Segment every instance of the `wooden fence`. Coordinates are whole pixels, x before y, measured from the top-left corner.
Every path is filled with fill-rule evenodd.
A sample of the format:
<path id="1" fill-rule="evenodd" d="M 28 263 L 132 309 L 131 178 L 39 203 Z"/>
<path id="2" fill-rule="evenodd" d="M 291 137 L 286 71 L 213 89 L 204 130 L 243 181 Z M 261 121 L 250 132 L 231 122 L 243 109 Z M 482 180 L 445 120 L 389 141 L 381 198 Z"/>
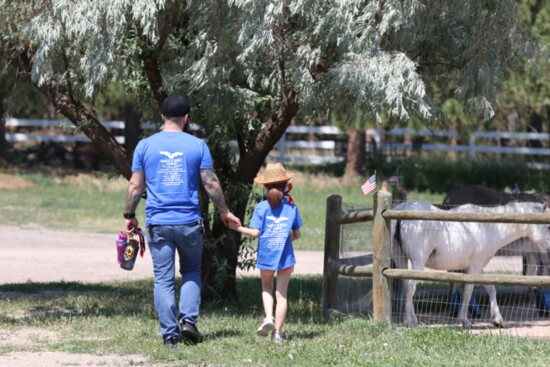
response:
<path id="1" fill-rule="evenodd" d="M 458 132 L 453 130 L 414 130 L 403 128 L 397 128 L 389 130 L 367 129 L 366 134 L 366 150 L 374 154 L 391 155 L 402 155 L 414 152 L 422 153 L 441 152 L 461 152 L 467 154 L 469 158 L 476 158 L 481 154 L 546 156 L 550 156 L 550 148 L 547 143 L 550 139 L 550 134 L 546 133 L 513 132 L 491 131 L 475 131 L 471 133 L 466 144 L 450 144 L 449 140 L 460 137 Z M 293 126 L 288 128 L 270 156 L 274 160 L 282 162 L 303 163 L 336 163 L 344 161 L 347 141 L 345 132 L 333 126 Z M 521 141 L 537 141 L 542 147 L 527 147 L 517 143 Z M 509 146 L 496 145 L 488 146 L 487 141 L 501 141 L 504 140 L 509 141 Z M 292 139 L 293 136 L 314 137 L 309 140 L 298 140 Z M 405 137 L 418 142 L 404 143 Z"/>
<path id="2" fill-rule="evenodd" d="M 480 154 L 494 154 L 527 155 L 546 157 L 550 156 L 548 144 L 550 137 L 549 133 L 502 132 L 475 131 L 470 134 L 467 144 L 449 144 L 449 139 L 458 137 L 458 132 L 451 130 L 414 130 L 398 128 L 389 130 L 367 129 L 366 134 L 366 151 L 386 155 L 406 154 L 414 151 L 421 153 L 442 152 L 463 152 L 473 159 Z M 321 163 L 342 163 L 346 158 L 347 133 L 333 126 L 301 126 L 291 125 L 269 155 L 267 160 L 283 162 L 316 164 Z M 53 142 L 67 144 L 78 142 L 91 142 L 86 136 L 78 132 L 69 120 L 43 120 L 7 118 L 6 123 L 6 142 Z M 511 141 L 537 141 L 541 147 L 513 146 L 489 146 L 486 141 L 504 139 Z M 125 121 L 105 121 L 101 123 L 111 131 L 122 132 L 125 128 Z M 145 130 L 153 130 L 158 126 L 149 122 L 141 122 L 141 128 Z M 405 137 L 409 139 L 420 139 L 422 143 L 404 143 Z M 120 144 L 124 144 L 126 138 L 121 134 L 115 138 Z M 237 146 L 237 142 L 232 142 L 232 146 Z M 192 128 L 198 129 L 198 125 Z"/>
<path id="3" fill-rule="evenodd" d="M 7 142 L 50 142 L 66 144 L 77 143 L 91 143 L 90 139 L 82 133 L 78 131 L 70 121 L 66 120 L 30 119 L 26 119 L 6 118 L 6 132 L 5 137 Z M 124 121 L 100 121 L 103 126 L 113 133 L 120 133 L 124 131 L 126 125 Z M 156 128 L 155 124 L 151 123 L 142 123 L 141 128 L 145 130 L 152 130 Z M 116 141 L 120 144 L 125 144 L 125 136 L 121 135 L 115 135 Z"/>
<path id="4" fill-rule="evenodd" d="M 459 283 L 490 284 L 502 286 L 513 285 L 536 287 L 550 287 L 550 276 L 536 276 L 485 274 L 470 274 L 443 272 L 434 272 L 391 268 L 391 220 L 421 220 L 473 222 L 516 223 L 550 224 L 550 213 L 523 213 L 519 214 L 501 213 L 431 212 L 391 210 L 392 198 L 388 192 L 380 191 L 374 195 L 374 209 L 342 211 L 342 198 L 337 195 L 330 196 L 327 201 L 324 268 L 323 275 L 323 296 L 322 307 L 324 316 L 330 315 L 338 304 L 338 276 L 373 277 L 372 299 L 374 320 L 390 323 L 392 311 L 392 298 L 389 279 L 409 279 Z M 373 219 L 373 247 L 372 262 L 367 264 L 364 260 L 369 257 L 346 259 L 339 259 L 341 226 L 350 223 L 367 222 Z"/>

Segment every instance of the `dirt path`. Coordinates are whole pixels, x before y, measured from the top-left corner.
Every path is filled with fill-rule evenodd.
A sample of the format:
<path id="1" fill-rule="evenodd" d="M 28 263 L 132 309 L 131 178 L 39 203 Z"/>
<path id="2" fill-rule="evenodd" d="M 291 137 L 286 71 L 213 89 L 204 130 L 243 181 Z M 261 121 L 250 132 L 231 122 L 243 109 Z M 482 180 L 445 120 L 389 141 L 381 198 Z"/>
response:
<path id="1" fill-rule="evenodd" d="M 93 282 L 147 278 L 152 276 L 152 261 L 148 250 L 143 258 L 137 258 L 135 268 L 131 271 L 127 271 L 120 268 L 116 262 L 115 234 L 99 234 L 64 232 L 33 226 L 0 226 L 0 284 L 35 282 L 68 281 Z M 297 262 L 296 273 L 303 274 L 322 274 L 323 266 L 323 252 L 296 251 Z M 246 272 L 239 271 L 239 275 L 260 275 L 256 270 Z"/>

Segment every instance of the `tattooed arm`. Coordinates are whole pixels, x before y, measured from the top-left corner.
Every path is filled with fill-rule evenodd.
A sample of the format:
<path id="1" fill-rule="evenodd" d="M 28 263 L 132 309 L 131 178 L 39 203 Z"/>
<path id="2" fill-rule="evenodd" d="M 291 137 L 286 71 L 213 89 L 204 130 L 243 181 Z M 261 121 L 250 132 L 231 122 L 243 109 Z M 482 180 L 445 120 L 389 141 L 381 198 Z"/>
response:
<path id="1" fill-rule="evenodd" d="M 230 212 L 226 203 L 224 194 L 220 184 L 219 180 L 216 175 L 212 169 L 201 169 L 200 174 L 201 180 L 204 187 L 208 195 L 220 213 L 223 221 L 226 226 L 232 223 L 232 224 L 240 226 L 241 224 L 240 219 Z"/>
<path id="2" fill-rule="evenodd" d="M 132 176 L 129 182 L 127 197 L 126 199 L 124 213 L 134 213 L 138 205 L 142 195 L 145 189 L 145 177 L 143 171 L 137 171 L 133 172 Z M 139 224 L 136 217 L 130 219 L 126 219 L 126 228 L 137 228 Z"/>

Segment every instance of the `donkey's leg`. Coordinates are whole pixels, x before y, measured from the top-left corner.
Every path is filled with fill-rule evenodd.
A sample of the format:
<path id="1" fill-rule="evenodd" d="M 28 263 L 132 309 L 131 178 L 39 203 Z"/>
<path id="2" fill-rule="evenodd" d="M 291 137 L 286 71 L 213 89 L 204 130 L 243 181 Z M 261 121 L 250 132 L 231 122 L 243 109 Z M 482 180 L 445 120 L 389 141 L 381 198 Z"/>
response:
<path id="1" fill-rule="evenodd" d="M 474 286 L 473 284 L 465 284 L 464 289 L 463 296 L 460 308 L 458 315 L 458 319 L 462 322 L 464 328 L 471 329 L 472 325 L 471 321 L 467 318 L 468 312 L 468 308 L 471 297 L 473 292 Z"/>
<path id="2" fill-rule="evenodd" d="M 549 255 L 548 250 L 544 249 L 543 251 L 539 253 L 540 259 L 540 265 L 541 269 L 540 270 L 539 275 L 544 275 L 542 276 L 550 275 L 550 259 Z"/>
<path id="3" fill-rule="evenodd" d="M 494 285 L 486 285 L 484 286 L 489 296 L 490 300 L 490 312 L 493 324 L 494 325 L 498 327 L 504 327 L 504 321 L 502 317 L 497 303 L 496 294 L 496 289 Z"/>
<path id="4" fill-rule="evenodd" d="M 524 273 L 528 276 L 533 276 L 537 275 L 538 271 L 539 264 L 540 262 L 538 254 L 533 250 L 529 250 L 525 252 L 523 258 L 525 261 Z M 529 304 L 535 304 L 534 289 L 530 285 L 527 289 L 527 294 L 529 298 Z M 530 241 L 525 239 L 522 241 Z"/>
<path id="5" fill-rule="evenodd" d="M 413 299 L 416 289 L 416 280 L 407 280 L 407 281 L 405 307 L 404 326 L 414 326 L 418 325 L 418 321 L 414 309 Z"/>
<path id="6" fill-rule="evenodd" d="M 396 279 L 391 280 L 392 288 L 393 303 L 395 307 L 396 307 L 394 311 L 400 314 L 404 312 L 404 306 L 405 294 L 408 284 L 407 279 Z M 392 263 L 396 269 L 408 269 L 409 260 L 402 251 L 401 247 L 396 244 L 396 241 L 392 241 Z"/>
<path id="7" fill-rule="evenodd" d="M 545 276 L 550 275 L 550 260 L 549 253 L 547 249 L 543 247 L 543 248 L 538 247 L 536 252 L 532 252 L 533 256 L 536 258 L 536 262 L 539 268 L 532 274 L 527 275 L 540 275 Z M 539 308 L 540 312 L 540 305 L 537 301 L 536 296 L 536 292 L 540 291 L 540 288 L 538 289 L 532 287 L 528 287 L 529 302 L 534 305 L 535 308 Z M 545 309 L 542 309 L 543 315 Z"/>

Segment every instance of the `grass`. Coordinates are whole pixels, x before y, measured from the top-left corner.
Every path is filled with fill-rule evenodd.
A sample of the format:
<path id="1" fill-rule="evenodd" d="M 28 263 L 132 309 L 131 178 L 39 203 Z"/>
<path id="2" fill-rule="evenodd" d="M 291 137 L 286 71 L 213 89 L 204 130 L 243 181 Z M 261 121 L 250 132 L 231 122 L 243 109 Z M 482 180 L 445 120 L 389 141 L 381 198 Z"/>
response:
<path id="1" fill-rule="evenodd" d="M 9 188 L 0 190 L 0 225 L 22 225 L 37 224 L 45 227 L 63 230 L 102 233 L 117 233 L 123 224 L 122 213 L 126 196 L 127 182 L 123 179 L 113 179 L 101 174 L 67 174 L 58 172 L 34 173 L 22 173 L 17 176 L 18 181 Z M 294 187 L 291 193 L 297 204 L 303 220 L 302 238 L 294 244 L 296 250 L 323 250 L 325 222 L 326 200 L 329 195 L 337 194 L 342 196 L 344 203 L 352 204 L 364 208 L 372 207 L 373 195 L 364 196 L 360 190 L 361 180 L 345 182 L 340 178 L 319 174 L 302 173 L 293 178 Z M 419 200 L 440 203 L 443 197 L 441 194 L 410 192 L 408 200 Z M 143 224 L 144 218 L 144 201 L 139 205 L 136 215 Z M 14 177 L 0 173 L 0 181 L 8 181 Z M 255 190 L 260 193 L 262 189 L 256 185 Z"/>
<path id="2" fill-rule="evenodd" d="M 46 227 L 65 230 L 106 233 L 115 233 L 123 224 L 122 215 L 127 184 L 123 179 L 109 179 L 105 176 L 85 174 L 63 175 L 56 174 L 30 173 L 17 176 L 21 181 L 10 188 L 2 190 L 0 197 L 0 205 L 3 209 L 0 214 L 0 224 L 7 225 L 36 224 Z M 143 206 L 139 206 L 138 215 L 143 216 Z M 0 174 L 0 180 L 7 180 L 9 176 Z"/>
<path id="3" fill-rule="evenodd" d="M 435 328 L 423 326 L 413 329 L 379 324 L 368 318 L 351 316 L 338 320 L 321 320 L 320 315 L 320 303 L 322 280 L 320 276 L 297 276 L 291 281 L 289 290 L 290 310 L 285 330 L 287 338 L 282 347 L 257 337 L 254 332 L 260 319 L 260 282 L 258 278 L 241 278 L 238 282 L 240 299 L 237 303 L 221 307 L 215 304 L 203 304 L 199 326 L 205 337 L 205 342 L 194 347 L 180 346 L 174 350 L 167 350 L 162 346 L 151 299 L 153 283 L 149 280 L 118 283 L 85 284 L 79 283 L 58 283 L 7 285 L 0 286 L 0 335 L 17 333 L 21 329 L 30 328 L 35 332 L 42 330 L 56 337 L 34 337 L 32 346 L 24 347 L 34 351 L 53 351 L 80 354 L 95 354 L 140 355 L 146 358 L 146 365 L 165 364 L 172 366 L 406 366 L 414 365 L 431 366 L 491 366 L 514 365 L 547 366 L 549 341 L 473 335 L 456 326 Z M 0 347 L 0 353 L 21 351 L 23 347 L 3 342 Z"/>

